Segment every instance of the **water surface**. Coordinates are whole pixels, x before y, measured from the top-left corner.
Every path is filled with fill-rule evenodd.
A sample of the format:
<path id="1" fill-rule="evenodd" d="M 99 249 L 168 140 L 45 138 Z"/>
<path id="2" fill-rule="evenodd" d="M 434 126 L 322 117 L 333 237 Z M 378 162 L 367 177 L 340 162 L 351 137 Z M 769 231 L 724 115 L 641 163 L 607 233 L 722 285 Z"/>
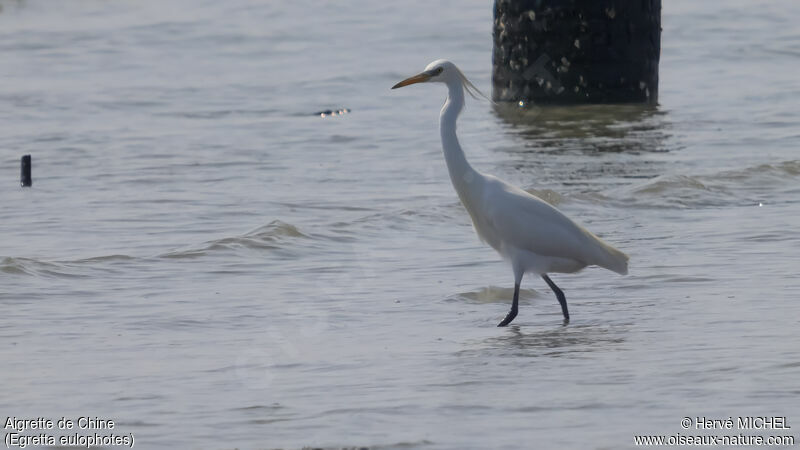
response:
<path id="1" fill-rule="evenodd" d="M 438 141 L 437 116 L 446 92 L 437 84 L 390 91 L 389 87 L 443 56 L 457 63 L 479 88 L 490 92 L 492 7 L 488 2 L 67 2 L 0 0 L 0 298 L 1 414 L 21 417 L 87 415 L 111 418 L 143 448 L 401 448 L 406 449 L 633 448 L 633 434 L 678 434 L 683 416 L 782 415 L 797 421 L 800 367 L 797 256 L 800 245 L 800 115 L 796 106 L 800 91 L 800 9 L 790 0 L 765 3 L 671 1 L 664 4 L 659 107 L 616 106 L 536 109 L 525 121 L 500 115 L 488 103 L 469 100 L 458 128 L 472 165 L 535 192 L 631 256 L 629 277 L 591 267 L 579 274 L 552 276 L 566 293 L 573 321 L 563 328 L 558 303 L 541 279 L 524 279 L 520 315 L 509 329 L 495 328 L 509 307 L 514 282 L 509 267 L 478 240 L 448 180 Z M 34 188 L 18 189 L 19 156 L 33 154 Z M 323 118 L 314 113 L 343 107 L 350 113 Z"/>

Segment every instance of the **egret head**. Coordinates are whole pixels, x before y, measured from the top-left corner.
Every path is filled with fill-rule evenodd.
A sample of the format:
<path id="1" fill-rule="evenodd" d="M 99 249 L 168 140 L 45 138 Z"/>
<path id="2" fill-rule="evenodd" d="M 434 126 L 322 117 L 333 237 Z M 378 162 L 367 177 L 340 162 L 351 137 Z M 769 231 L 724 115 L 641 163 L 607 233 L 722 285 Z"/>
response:
<path id="1" fill-rule="evenodd" d="M 408 78 L 394 85 L 391 89 L 395 89 L 417 83 L 430 82 L 441 82 L 451 86 L 453 85 L 462 86 L 472 97 L 477 99 L 476 93 L 484 98 L 488 98 L 476 88 L 464 75 L 456 65 L 449 61 L 441 59 L 432 62 L 427 66 L 423 72 Z"/>

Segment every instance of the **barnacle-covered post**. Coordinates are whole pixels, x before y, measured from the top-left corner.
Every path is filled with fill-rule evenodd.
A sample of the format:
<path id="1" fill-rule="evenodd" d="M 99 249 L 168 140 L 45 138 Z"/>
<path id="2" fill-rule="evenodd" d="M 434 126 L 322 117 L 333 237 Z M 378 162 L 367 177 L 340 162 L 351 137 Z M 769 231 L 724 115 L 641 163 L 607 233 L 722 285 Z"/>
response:
<path id="1" fill-rule="evenodd" d="M 620 103 L 638 102 L 656 104 L 658 94 L 658 69 L 660 53 L 661 17 L 661 0 L 494 0 L 493 99 L 498 102 L 529 102 L 544 104 Z"/>

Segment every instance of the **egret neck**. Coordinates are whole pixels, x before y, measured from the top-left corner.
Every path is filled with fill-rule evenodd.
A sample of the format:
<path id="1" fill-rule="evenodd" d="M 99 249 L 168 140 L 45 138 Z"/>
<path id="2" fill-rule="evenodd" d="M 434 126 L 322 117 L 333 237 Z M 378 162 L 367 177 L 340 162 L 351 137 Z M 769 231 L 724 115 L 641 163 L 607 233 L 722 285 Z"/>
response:
<path id="1" fill-rule="evenodd" d="M 479 174 L 470 166 L 460 145 L 456 133 L 456 121 L 464 105 L 464 89 L 461 82 L 454 78 L 447 82 L 449 92 L 440 114 L 440 131 L 444 156 L 452 183 L 461 200 L 466 206 L 470 202 L 466 201 L 469 191 L 468 186 L 478 178 Z"/>

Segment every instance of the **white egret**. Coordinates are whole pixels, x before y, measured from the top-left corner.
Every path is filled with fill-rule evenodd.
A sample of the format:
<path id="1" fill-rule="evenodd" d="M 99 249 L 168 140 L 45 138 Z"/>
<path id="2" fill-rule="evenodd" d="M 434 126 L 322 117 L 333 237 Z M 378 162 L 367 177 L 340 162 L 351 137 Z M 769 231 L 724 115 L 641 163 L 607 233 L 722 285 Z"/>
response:
<path id="1" fill-rule="evenodd" d="M 517 315 L 520 284 L 524 273 L 533 273 L 541 276 L 555 294 L 561 306 L 565 324 L 569 322 L 567 303 L 563 291 L 549 278 L 548 273 L 574 273 L 589 265 L 596 265 L 623 275 L 627 274 L 628 256 L 604 242 L 593 234 L 575 223 L 557 209 L 539 198 L 493 176 L 480 173 L 470 166 L 456 136 L 456 121 L 464 105 L 464 89 L 475 98 L 475 92 L 480 93 L 453 63 L 445 60 L 438 60 L 429 64 L 423 72 L 397 83 L 392 89 L 425 82 L 442 82 L 448 87 L 448 96 L 440 113 L 440 132 L 444 156 L 452 183 L 463 205 L 469 214 L 480 239 L 491 246 L 512 265 L 515 279 L 514 294 L 510 311 L 498 326 L 507 326 Z"/>

